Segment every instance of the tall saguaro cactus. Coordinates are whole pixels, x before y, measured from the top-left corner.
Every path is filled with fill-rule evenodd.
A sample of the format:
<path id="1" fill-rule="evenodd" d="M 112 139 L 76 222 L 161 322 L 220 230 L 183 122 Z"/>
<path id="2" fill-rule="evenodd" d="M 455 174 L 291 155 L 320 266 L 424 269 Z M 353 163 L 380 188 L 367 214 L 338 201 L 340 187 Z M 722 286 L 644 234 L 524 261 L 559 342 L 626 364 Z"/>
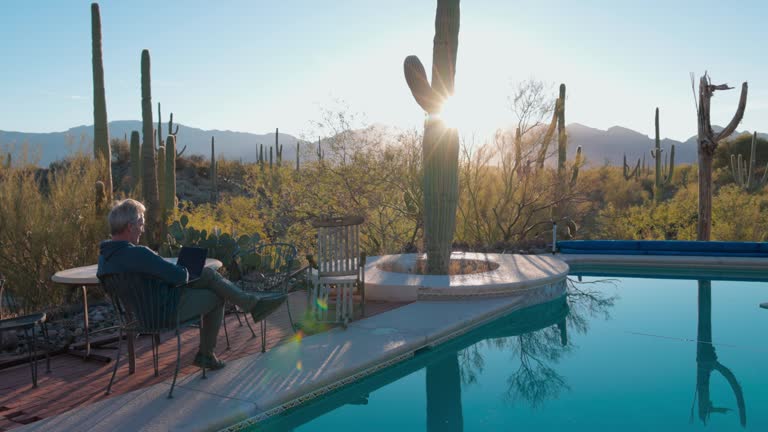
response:
<path id="1" fill-rule="evenodd" d="M 161 106 L 160 102 L 157 103 L 158 115 L 158 122 L 156 131 L 157 135 L 157 138 L 156 145 L 158 148 L 164 146 L 164 142 L 162 138 L 162 123 L 161 110 Z"/>
<path id="2" fill-rule="evenodd" d="M 282 163 L 282 158 L 283 146 L 279 144 L 279 137 L 278 139 L 279 132 L 279 128 L 276 128 L 275 137 L 275 151 L 276 163 L 279 167 Z"/>
<path id="3" fill-rule="evenodd" d="M 164 223 L 165 219 L 166 187 L 165 163 L 166 155 L 166 147 L 162 145 L 157 148 L 157 163 L 156 167 L 157 171 L 156 176 L 157 176 L 158 196 L 159 203 L 161 207 L 161 219 Z"/>
<path id="4" fill-rule="evenodd" d="M 559 95 L 556 105 L 558 144 L 557 187 L 554 192 L 554 196 L 556 203 L 552 210 L 552 219 L 557 222 L 563 220 L 573 222 L 566 217 L 567 207 L 566 198 L 575 186 L 578 179 L 580 167 L 585 162 L 580 145 L 577 149 L 570 177 L 568 181 L 567 162 L 567 133 L 565 119 L 566 84 L 561 83 L 559 87 Z M 575 233 L 575 228 L 571 227 L 570 231 L 564 231 L 568 238 Z M 565 224 L 558 224 L 562 227 Z"/>
<path id="5" fill-rule="evenodd" d="M 154 141 L 154 130 L 152 111 L 150 53 L 145 48 L 141 55 L 141 81 L 142 103 L 142 127 L 143 139 L 141 151 L 142 155 L 142 191 L 147 210 L 145 217 L 145 228 L 147 241 L 150 247 L 155 249 L 159 246 L 160 218 L 161 213 L 157 180 L 157 167 Z"/>
<path id="6" fill-rule="evenodd" d="M 623 177 L 628 181 L 631 179 L 635 179 L 636 182 L 639 177 L 639 173 L 641 161 L 639 157 L 634 168 L 635 169 L 631 169 L 627 162 L 626 154 L 624 154 L 623 159 Z"/>
<path id="7" fill-rule="evenodd" d="M 663 195 L 663 190 L 666 185 L 670 183 L 672 177 L 674 172 L 675 145 L 672 145 L 669 153 L 668 162 L 662 163 L 663 159 L 662 154 L 663 150 L 660 143 L 659 124 L 659 110 L 657 106 L 655 113 L 655 148 L 651 150 L 651 155 L 655 160 L 655 172 L 654 195 L 654 201 L 657 203 L 661 202 Z"/>
<path id="8" fill-rule="evenodd" d="M 440 115 L 444 104 L 454 92 L 454 84 L 457 56 L 460 19 L 460 0 L 438 0 L 436 12 L 431 85 L 427 78 L 425 70 L 418 57 L 411 55 L 404 60 L 404 69 L 406 81 L 416 101 L 428 115 L 426 120 L 423 139 L 424 233 L 427 256 L 427 271 L 432 274 L 447 274 L 450 261 L 451 247 L 455 230 L 458 199 L 458 156 L 459 148 L 458 131 L 446 124 Z"/>
<path id="9" fill-rule="evenodd" d="M 166 139 L 165 152 L 165 196 L 165 201 L 164 205 L 167 215 L 172 216 L 176 209 L 176 136 L 170 133 Z"/>
<path id="10" fill-rule="evenodd" d="M 104 173 L 104 186 L 107 202 L 111 201 L 112 193 L 111 152 L 109 144 L 108 121 L 107 117 L 102 47 L 100 10 L 98 3 L 91 3 L 92 54 L 94 125 L 94 157 L 101 162 Z"/>
<path id="11" fill-rule="evenodd" d="M 298 172 L 300 169 L 300 142 L 298 139 L 296 142 L 296 171 Z"/>
<path id="12" fill-rule="evenodd" d="M 699 187 L 697 239 L 706 241 L 710 240 L 712 223 L 711 219 L 712 209 L 712 181 L 713 159 L 718 143 L 732 134 L 742 119 L 746 106 L 748 87 L 747 81 L 742 84 L 740 98 L 736 112 L 727 126 L 720 133 L 715 133 L 712 129 L 710 118 L 711 99 L 715 91 L 732 89 L 726 84 L 712 85 L 707 72 L 700 78 L 699 85 L 697 115 L 698 134 L 697 134 L 699 173 L 698 183 Z"/>
<path id="13" fill-rule="evenodd" d="M 325 152 L 326 151 L 322 150 L 320 137 L 318 137 L 318 141 L 316 153 L 318 161 L 321 162 L 324 160 L 324 156 Z"/>
<path id="14" fill-rule="evenodd" d="M 565 100 L 566 86 L 562 82 L 559 87 L 559 97 L 556 105 L 557 113 L 558 150 L 558 166 L 557 171 L 559 179 L 564 179 L 566 167 L 567 151 L 567 137 L 565 119 Z"/>
<path id="15" fill-rule="evenodd" d="M 730 157 L 732 173 L 737 184 L 744 190 L 748 192 L 753 192 L 762 189 L 768 180 L 768 163 L 761 178 L 753 177 L 756 172 L 755 170 L 756 162 L 757 132 L 753 132 L 750 150 L 750 158 L 748 163 L 743 158 L 741 154 L 736 155 L 732 154 Z"/>
<path id="16" fill-rule="evenodd" d="M 215 139 L 212 135 L 211 140 L 211 156 L 209 173 L 212 183 L 212 202 L 215 204 L 217 201 L 218 194 L 217 171 L 217 164 L 215 156 Z"/>
<path id="17" fill-rule="evenodd" d="M 131 166 L 132 188 L 136 189 L 140 182 L 141 174 L 140 139 L 140 135 L 138 131 L 132 131 L 130 141 L 130 156 Z"/>

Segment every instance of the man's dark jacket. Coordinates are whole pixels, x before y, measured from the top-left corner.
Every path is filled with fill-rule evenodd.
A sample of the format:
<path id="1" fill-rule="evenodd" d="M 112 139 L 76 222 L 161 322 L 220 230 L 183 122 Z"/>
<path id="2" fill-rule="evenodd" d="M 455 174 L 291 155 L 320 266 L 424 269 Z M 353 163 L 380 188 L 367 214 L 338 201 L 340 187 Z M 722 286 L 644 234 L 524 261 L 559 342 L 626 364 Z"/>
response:
<path id="1" fill-rule="evenodd" d="M 129 272 L 141 272 L 155 276 L 173 285 L 179 285 L 187 282 L 188 278 L 187 269 L 167 261 L 147 247 L 134 245 L 128 241 L 120 241 L 106 240 L 100 243 L 100 254 L 98 262 L 97 277 L 105 274 Z"/>

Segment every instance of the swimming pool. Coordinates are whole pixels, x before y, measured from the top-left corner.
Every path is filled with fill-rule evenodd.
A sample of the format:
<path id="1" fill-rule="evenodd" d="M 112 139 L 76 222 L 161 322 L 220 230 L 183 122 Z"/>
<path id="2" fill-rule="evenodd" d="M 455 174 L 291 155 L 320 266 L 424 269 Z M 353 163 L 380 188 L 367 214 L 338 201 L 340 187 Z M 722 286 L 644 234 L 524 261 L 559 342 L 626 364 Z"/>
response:
<path id="1" fill-rule="evenodd" d="M 580 278 L 572 275 L 567 297 L 513 313 L 437 347 L 417 353 L 414 358 L 260 425 L 257 430 L 273 431 L 284 430 L 447 431 L 528 430 L 544 431 L 579 430 L 667 431 L 694 430 L 728 431 L 733 430 L 764 431 L 768 429 L 768 374 L 765 366 L 768 353 L 764 332 L 768 325 L 768 310 L 759 309 L 759 304 L 768 300 L 768 282 L 724 280 L 722 275 L 701 275 L 707 280 L 673 279 L 654 277 L 613 277 L 593 268 Z"/>

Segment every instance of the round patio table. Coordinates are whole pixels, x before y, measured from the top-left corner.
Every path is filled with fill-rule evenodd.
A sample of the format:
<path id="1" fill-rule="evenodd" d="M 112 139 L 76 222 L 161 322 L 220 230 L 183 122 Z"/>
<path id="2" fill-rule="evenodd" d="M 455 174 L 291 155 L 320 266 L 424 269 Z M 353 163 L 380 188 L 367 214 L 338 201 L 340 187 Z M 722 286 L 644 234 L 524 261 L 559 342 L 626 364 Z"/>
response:
<path id="1" fill-rule="evenodd" d="M 111 361 L 111 358 L 91 353 L 88 310 L 87 295 L 87 291 L 88 287 L 101 285 L 97 275 L 97 264 L 67 269 L 57 272 L 52 276 L 51 280 L 56 283 L 62 284 L 81 289 L 83 301 L 83 327 L 85 339 L 84 352 L 69 350 L 67 352 L 87 360 L 89 359 L 106 362 Z M 205 262 L 205 267 L 210 267 L 214 269 L 222 267 L 223 263 L 217 259 L 207 258 Z M 175 264 L 177 260 L 176 256 L 171 258 L 164 258 L 165 260 Z M 132 343 L 131 337 L 129 340 L 129 351 L 131 351 Z M 131 363 L 130 371 L 132 374 L 133 368 Z"/>

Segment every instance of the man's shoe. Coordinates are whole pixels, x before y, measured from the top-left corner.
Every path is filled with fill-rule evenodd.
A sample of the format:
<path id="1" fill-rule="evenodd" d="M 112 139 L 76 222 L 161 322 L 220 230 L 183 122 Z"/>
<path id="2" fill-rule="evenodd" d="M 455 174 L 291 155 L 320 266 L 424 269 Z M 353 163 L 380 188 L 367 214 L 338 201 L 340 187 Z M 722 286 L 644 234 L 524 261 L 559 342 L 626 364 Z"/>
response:
<path id="1" fill-rule="evenodd" d="M 273 312 L 285 302 L 287 298 L 287 295 L 283 293 L 278 293 L 269 295 L 259 296 L 257 304 L 251 309 L 251 315 L 255 323 L 263 320 Z"/>
<path id="2" fill-rule="evenodd" d="M 208 355 L 198 352 L 195 357 L 193 363 L 194 365 L 199 367 L 204 368 L 211 370 L 216 370 L 221 369 L 225 366 L 225 362 L 219 359 L 213 354 Z"/>

